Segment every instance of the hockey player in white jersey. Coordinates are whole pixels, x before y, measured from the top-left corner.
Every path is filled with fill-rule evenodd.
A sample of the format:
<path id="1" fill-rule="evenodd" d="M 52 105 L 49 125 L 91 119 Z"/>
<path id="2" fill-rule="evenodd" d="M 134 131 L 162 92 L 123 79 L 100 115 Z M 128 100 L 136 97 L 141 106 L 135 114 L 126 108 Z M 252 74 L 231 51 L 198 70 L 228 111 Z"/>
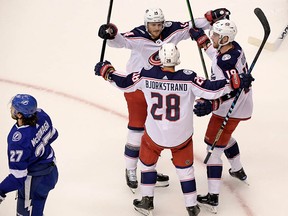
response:
<path id="1" fill-rule="evenodd" d="M 232 136 L 233 133 L 240 121 L 244 121 L 251 118 L 253 108 L 252 93 L 251 87 L 244 89 L 241 94 L 220 137 L 212 154 L 207 163 L 208 194 L 203 196 L 199 195 L 197 199 L 200 203 L 207 205 L 212 212 L 217 212 L 218 198 L 220 192 L 220 188 L 222 172 L 222 162 L 221 158 L 223 151 L 232 166 L 229 170 L 230 175 L 242 181 L 246 180 L 247 176 L 240 161 L 240 153 L 238 143 Z M 211 80 L 219 80 L 225 78 L 229 78 L 236 73 L 241 75 L 246 73 L 248 71 L 248 67 L 243 49 L 240 46 L 234 39 L 237 33 L 237 29 L 235 23 L 229 20 L 223 19 L 214 24 L 210 33 L 213 46 L 212 46 L 210 41 L 202 29 L 191 29 L 190 31 L 192 39 L 196 40 L 199 46 L 205 50 L 207 54 L 212 60 L 212 69 Z M 205 134 L 205 142 L 207 145 L 207 151 L 213 143 L 223 121 L 230 108 L 233 101 L 233 97 L 228 97 L 224 100 L 216 100 L 212 101 L 200 99 L 195 106 L 194 112 L 199 116 L 203 116 L 209 114 L 212 110 L 213 112 Z"/>
<path id="2" fill-rule="evenodd" d="M 112 65 L 107 61 L 97 63 L 94 70 L 96 75 L 101 76 L 125 92 L 133 92 L 139 90 L 143 91 L 147 106 L 147 117 L 145 123 L 145 130 L 142 139 L 139 157 L 141 166 L 141 200 L 135 199 L 133 203 L 136 210 L 145 215 L 152 215 L 154 194 L 154 190 L 157 178 L 156 164 L 163 149 L 170 149 L 172 156 L 172 161 L 176 169 L 184 197 L 185 203 L 189 216 L 194 216 L 198 215 L 200 211 L 196 199 L 197 195 L 196 190 L 196 185 L 193 166 L 193 143 L 192 139 L 193 131 L 193 105 L 196 96 L 211 100 L 218 98 L 231 90 L 250 86 L 253 79 L 250 74 L 245 74 L 242 78 L 235 73 L 230 79 L 223 78 L 222 80 L 214 81 L 206 80 L 200 77 L 194 72 L 190 70 L 181 70 L 175 71 L 175 66 L 180 63 L 179 58 L 180 54 L 176 46 L 172 43 L 167 43 L 162 46 L 159 52 L 160 61 L 162 66 L 155 66 L 148 70 L 143 68 L 142 70 L 130 74 L 126 76 L 116 71 Z"/>
<path id="3" fill-rule="evenodd" d="M 104 24 L 99 29 L 98 36 L 104 39 L 108 39 L 107 44 L 112 47 L 119 48 L 126 48 L 131 50 L 131 55 L 129 61 L 127 62 L 126 73 L 129 74 L 136 71 L 140 71 L 143 67 L 148 68 L 154 65 L 161 65 L 158 56 L 158 50 L 163 44 L 172 42 L 177 45 L 182 40 L 190 39 L 189 30 L 192 26 L 192 22 L 180 22 L 166 21 L 163 13 L 160 8 L 152 8 L 145 11 L 144 20 L 144 25 L 137 27 L 126 33 L 118 33 L 117 27 L 113 24 Z M 144 131 L 144 123 L 147 115 L 146 108 L 147 107 L 142 91 L 136 91 L 134 92 L 128 92 L 124 93 L 127 104 L 129 117 L 127 142 L 125 146 L 126 180 L 129 187 L 135 190 L 138 185 L 136 171 L 139 154 L 139 150 L 142 136 Z M 218 20 L 229 16 L 230 12 L 224 8 L 220 8 L 218 9 L 209 11 L 205 13 L 204 18 L 195 19 L 196 27 L 209 28 L 211 24 Z M 169 177 L 158 173 L 157 178 L 157 186 L 168 186 Z"/>

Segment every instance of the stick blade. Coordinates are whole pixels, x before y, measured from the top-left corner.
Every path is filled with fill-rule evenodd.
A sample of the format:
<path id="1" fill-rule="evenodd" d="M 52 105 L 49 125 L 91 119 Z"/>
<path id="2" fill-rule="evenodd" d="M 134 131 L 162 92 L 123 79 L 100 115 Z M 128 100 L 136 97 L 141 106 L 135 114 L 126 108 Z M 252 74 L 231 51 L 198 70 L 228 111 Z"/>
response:
<path id="1" fill-rule="evenodd" d="M 261 11 L 263 10 L 259 8 L 255 8 L 254 11 L 255 14 L 258 18 L 262 24 L 262 25 L 264 29 L 265 35 L 268 35 L 267 37 L 268 37 L 270 33 L 271 31 L 269 23 L 263 11 Z"/>
<path id="2" fill-rule="evenodd" d="M 249 37 L 248 39 L 248 43 L 250 43 L 251 44 L 259 47 L 261 45 L 262 41 L 262 40 L 259 39 L 254 37 Z M 276 51 L 278 48 L 277 44 L 273 43 L 266 42 L 265 47 L 264 45 L 264 49 L 271 51 Z"/>

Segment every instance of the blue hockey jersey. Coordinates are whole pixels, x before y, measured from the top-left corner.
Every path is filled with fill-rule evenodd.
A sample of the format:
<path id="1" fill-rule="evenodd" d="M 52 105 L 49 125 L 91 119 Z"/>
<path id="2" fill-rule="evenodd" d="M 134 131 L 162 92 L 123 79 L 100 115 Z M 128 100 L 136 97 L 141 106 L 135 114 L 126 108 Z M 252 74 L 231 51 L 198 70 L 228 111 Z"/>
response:
<path id="1" fill-rule="evenodd" d="M 12 191 L 19 189 L 23 186 L 27 175 L 45 175 L 45 173 L 49 167 L 49 165 L 55 162 L 55 155 L 53 150 L 51 144 L 58 136 L 58 131 L 54 128 L 50 118 L 42 109 L 37 109 L 37 124 L 34 126 L 27 125 L 19 126 L 16 123 L 12 128 L 7 138 L 8 146 L 8 157 L 10 174 L 0 183 L 0 194 L 5 194 Z"/>

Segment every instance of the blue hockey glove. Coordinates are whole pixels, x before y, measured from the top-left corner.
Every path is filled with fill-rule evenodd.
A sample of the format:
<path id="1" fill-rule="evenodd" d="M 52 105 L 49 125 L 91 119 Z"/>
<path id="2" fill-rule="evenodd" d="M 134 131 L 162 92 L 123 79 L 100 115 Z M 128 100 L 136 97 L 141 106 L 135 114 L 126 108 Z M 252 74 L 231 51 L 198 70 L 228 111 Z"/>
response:
<path id="1" fill-rule="evenodd" d="M 94 69 L 95 73 L 95 75 L 100 76 L 101 76 L 106 80 L 110 80 L 110 76 L 108 76 L 116 70 L 114 68 L 109 61 L 105 61 L 103 62 L 98 62 L 95 67 Z"/>
<path id="2" fill-rule="evenodd" d="M 229 10 L 225 8 L 217 8 L 219 9 L 211 10 L 209 11 L 204 14 L 204 15 L 208 22 L 212 25 L 217 21 L 223 19 L 229 19 L 229 15 L 231 14 Z"/>
<path id="3" fill-rule="evenodd" d="M 204 29 L 198 28 L 200 29 L 196 28 L 191 28 L 189 31 L 191 39 L 196 41 L 199 47 L 202 48 L 210 42 L 210 40 L 207 36 L 203 30 Z"/>
<path id="4" fill-rule="evenodd" d="M 109 24 L 105 24 L 101 25 L 98 32 L 98 36 L 103 39 L 114 39 L 118 31 L 118 29 L 115 24 L 110 23 Z"/>
<path id="5" fill-rule="evenodd" d="M 236 73 L 234 74 L 233 74 L 230 80 L 231 82 L 231 86 L 233 89 L 244 88 L 246 90 L 248 90 L 251 85 L 251 83 L 255 80 L 252 76 L 251 74 L 241 73 L 240 75 Z"/>
<path id="6" fill-rule="evenodd" d="M 194 106 L 193 112 L 194 112 L 196 116 L 201 117 L 209 114 L 213 111 L 217 110 L 219 107 L 221 103 L 221 100 L 219 99 L 212 100 L 208 100 L 201 98 L 196 100 L 196 104 Z"/>

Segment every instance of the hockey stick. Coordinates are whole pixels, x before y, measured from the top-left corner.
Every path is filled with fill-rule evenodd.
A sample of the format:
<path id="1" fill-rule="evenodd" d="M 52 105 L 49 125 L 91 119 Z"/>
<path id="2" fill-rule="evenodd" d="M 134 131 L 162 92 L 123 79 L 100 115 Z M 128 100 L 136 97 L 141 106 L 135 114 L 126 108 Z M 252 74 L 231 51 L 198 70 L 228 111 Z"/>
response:
<path id="1" fill-rule="evenodd" d="M 264 36 L 261 44 L 254 58 L 248 71 L 248 73 L 251 73 L 259 57 L 270 34 L 270 32 L 271 32 L 269 23 L 265 15 L 261 9 L 259 8 L 255 8 L 254 11 L 255 14 L 261 23 L 264 30 Z M 229 110 L 220 128 L 217 133 L 214 141 L 207 154 L 205 159 L 204 160 L 204 164 L 208 164 L 207 163 L 211 155 L 216 144 L 220 138 L 221 135 L 226 125 L 235 106 L 242 91 L 242 89 L 238 89 L 238 90 L 233 101 Z"/>
<path id="2" fill-rule="evenodd" d="M 266 49 L 270 51 L 274 51 L 278 49 L 279 48 L 281 44 L 284 40 L 288 33 L 288 23 L 286 26 L 279 36 L 274 42 L 275 43 L 271 43 L 267 42 L 264 47 Z M 251 45 L 259 46 L 261 44 L 261 40 L 260 40 L 257 38 L 253 37 L 249 37 L 248 39 L 248 43 L 253 44 Z"/>
<path id="3" fill-rule="evenodd" d="M 102 44 L 102 48 L 101 53 L 100 62 L 101 62 L 103 61 L 105 52 L 107 39 L 104 39 Z M 110 22 L 111 14 L 112 10 L 113 0 L 110 0 L 110 2 L 107 18 L 107 24 L 111 23 Z"/>
<path id="4" fill-rule="evenodd" d="M 208 79 L 208 75 L 204 59 L 202 51 L 200 47 L 198 46 L 197 45 L 200 56 L 202 64 L 206 79 Z M 192 24 L 193 29 L 194 28 L 196 27 L 194 19 L 192 12 L 191 5 L 190 6 L 190 1 L 188 0 L 186 0 L 188 8 L 188 9 L 190 16 Z"/>

